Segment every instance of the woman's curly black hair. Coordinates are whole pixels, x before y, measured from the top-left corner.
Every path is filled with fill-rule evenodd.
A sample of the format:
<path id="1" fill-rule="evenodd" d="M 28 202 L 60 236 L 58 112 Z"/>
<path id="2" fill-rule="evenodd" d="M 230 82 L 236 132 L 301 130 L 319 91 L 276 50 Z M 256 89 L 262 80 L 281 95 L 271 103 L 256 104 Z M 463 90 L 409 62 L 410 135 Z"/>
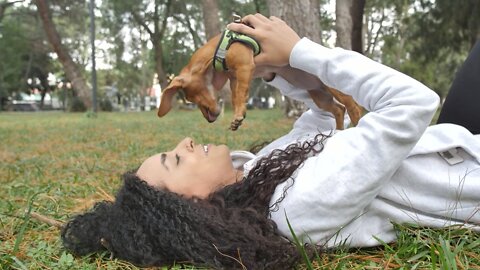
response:
<path id="1" fill-rule="evenodd" d="M 76 216 L 66 224 L 61 233 L 64 247 L 76 255 L 84 255 L 107 250 L 117 258 L 128 261 L 139 266 L 160 266 L 186 263 L 220 269 L 234 269 L 238 268 L 257 269 L 291 269 L 302 260 L 294 244 L 279 234 L 275 223 L 269 218 L 270 200 L 277 185 L 289 179 L 302 164 L 306 158 L 322 150 L 326 136 L 319 134 L 314 140 L 288 146 L 285 150 L 274 150 L 267 156 L 259 160 L 243 181 L 227 186 L 210 195 L 208 199 L 190 199 L 165 190 L 153 188 L 137 177 L 134 171 L 123 174 L 123 184 L 117 194 L 114 202 L 103 201 L 96 204 L 90 211 Z M 308 253 L 313 254 L 313 249 L 309 249 Z"/>

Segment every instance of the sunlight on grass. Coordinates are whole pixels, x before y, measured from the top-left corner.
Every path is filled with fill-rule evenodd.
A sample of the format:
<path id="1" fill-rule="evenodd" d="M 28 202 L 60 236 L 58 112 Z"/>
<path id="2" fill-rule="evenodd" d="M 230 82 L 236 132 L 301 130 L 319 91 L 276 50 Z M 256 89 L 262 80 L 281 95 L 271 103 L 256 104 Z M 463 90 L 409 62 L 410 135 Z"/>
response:
<path id="1" fill-rule="evenodd" d="M 120 174 L 136 167 L 148 156 L 174 147 L 182 137 L 190 136 L 200 143 L 226 144 L 232 149 L 248 149 L 253 145 L 276 138 L 288 132 L 292 124 L 292 120 L 285 119 L 279 110 L 249 111 L 242 127 L 236 132 L 227 131 L 232 115 L 230 111 L 212 124 L 207 123 L 198 111 L 176 111 L 159 120 L 153 112 L 131 113 L 100 113 L 94 118 L 81 114 L 66 114 L 59 112 L 33 113 L 0 113 L 0 252 L 0 269 L 139 269 L 129 263 L 109 259 L 108 254 L 79 258 L 74 258 L 61 247 L 58 229 L 31 220 L 25 211 L 29 209 L 55 219 L 64 221 L 74 214 L 90 207 L 98 200 L 110 200 L 120 184 Z M 452 228 L 442 230 L 420 229 L 413 226 L 398 226 L 399 241 L 395 244 L 385 243 L 382 247 L 367 249 L 339 249 L 332 251 L 323 251 L 311 265 L 314 269 L 480 269 L 480 241 L 477 235 L 467 230 Z"/>

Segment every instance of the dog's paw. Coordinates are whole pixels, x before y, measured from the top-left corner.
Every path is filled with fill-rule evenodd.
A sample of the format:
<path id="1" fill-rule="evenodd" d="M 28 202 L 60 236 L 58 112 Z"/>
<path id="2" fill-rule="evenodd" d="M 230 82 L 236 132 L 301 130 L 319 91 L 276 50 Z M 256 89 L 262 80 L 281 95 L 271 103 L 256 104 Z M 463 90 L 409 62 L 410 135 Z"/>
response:
<path id="1" fill-rule="evenodd" d="M 234 119 L 231 123 L 230 130 L 235 131 L 239 128 L 242 123 L 244 119 L 245 118 L 236 118 L 238 119 Z"/>
<path id="2" fill-rule="evenodd" d="M 357 105 L 358 106 L 349 106 L 351 107 L 347 108 L 347 112 L 353 125 L 353 126 L 357 126 L 359 120 L 362 116 L 363 111 L 361 107 Z"/>

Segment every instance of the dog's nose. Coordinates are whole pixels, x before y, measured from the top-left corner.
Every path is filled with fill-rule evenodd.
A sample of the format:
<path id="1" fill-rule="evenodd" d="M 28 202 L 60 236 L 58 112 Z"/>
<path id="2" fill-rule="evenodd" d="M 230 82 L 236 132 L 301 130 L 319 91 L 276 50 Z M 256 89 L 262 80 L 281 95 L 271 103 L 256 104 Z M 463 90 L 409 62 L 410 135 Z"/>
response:
<path id="1" fill-rule="evenodd" d="M 208 109 L 207 110 L 207 121 L 211 123 L 215 121 L 218 117 L 220 113 L 220 111 L 217 106 L 217 111 L 215 112 L 213 112 Z"/>

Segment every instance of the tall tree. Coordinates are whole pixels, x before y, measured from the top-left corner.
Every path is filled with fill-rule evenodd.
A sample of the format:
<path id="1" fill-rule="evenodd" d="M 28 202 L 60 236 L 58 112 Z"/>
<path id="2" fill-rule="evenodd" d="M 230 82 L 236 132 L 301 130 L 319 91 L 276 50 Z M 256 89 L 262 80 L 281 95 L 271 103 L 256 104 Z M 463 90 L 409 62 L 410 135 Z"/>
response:
<path id="1" fill-rule="evenodd" d="M 353 5 L 353 0 L 336 0 L 336 7 L 335 11 L 336 17 L 335 28 L 337 36 L 336 41 L 336 46 L 339 47 L 350 50 L 352 49 L 352 38 L 353 20 L 350 11 Z"/>
<path id="2" fill-rule="evenodd" d="M 194 49 L 198 49 L 203 43 L 200 32 L 200 26 L 205 24 L 203 22 L 200 15 L 202 14 L 199 4 L 194 2 L 180 1 L 175 1 L 172 5 L 171 16 L 179 23 L 185 27 L 188 31 L 191 37 L 194 44 Z"/>
<path id="3" fill-rule="evenodd" d="M 270 15 L 277 16 L 283 20 L 293 29 L 297 32 L 299 36 L 304 36 L 316 42 L 321 42 L 321 31 L 319 22 L 320 6 L 318 0 L 296 0 L 292 1 L 272 0 L 267 0 Z"/>
<path id="4" fill-rule="evenodd" d="M 271 0 L 267 1 L 270 15 L 278 17 L 285 21 L 287 24 L 301 36 L 307 37 L 314 41 L 321 43 L 321 32 L 319 20 L 320 8 L 318 0 L 297 0 L 293 1 Z M 286 97 L 286 103 L 285 112 L 288 117 L 299 117 L 306 109 L 305 105 L 301 102 L 296 101 Z"/>
<path id="5" fill-rule="evenodd" d="M 34 0 L 34 2 L 37 7 L 38 13 L 43 23 L 45 32 L 50 43 L 64 68 L 66 76 L 71 82 L 76 91 L 78 96 L 88 108 L 92 106 L 91 92 L 84 79 L 82 73 L 70 55 L 67 48 L 62 44 L 62 40 L 51 17 L 49 6 L 47 0 Z"/>
<path id="6" fill-rule="evenodd" d="M 207 40 L 211 39 L 213 37 L 218 34 L 221 30 L 220 25 L 219 10 L 217 0 L 202 0 L 202 4 L 203 18 L 205 27 L 205 31 Z"/>
<path id="7" fill-rule="evenodd" d="M 171 15 L 171 8 L 174 1 L 170 0 L 160 0 L 150 1 L 145 0 L 141 1 L 133 1 L 128 2 L 122 1 L 112 1 L 114 8 L 120 17 L 126 14 L 130 15 L 127 18 L 140 27 L 148 34 L 148 37 L 153 47 L 153 56 L 155 64 L 155 70 L 158 75 L 159 82 L 164 87 L 167 83 L 167 78 L 163 63 L 164 53 L 163 41 L 168 31 L 168 20 Z"/>
<path id="8" fill-rule="evenodd" d="M 9 2 L 1 3 L 0 12 L 0 101 L 0 110 L 4 109 L 9 97 L 20 89 L 27 90 L 25 76 L 26 72 L 26 68 L 31 61 L 29 61 L 36 53 L 32 48 L 33 43 L 27 38 L 34 36 L 36 32 L 32 28 L 34 16 L 31 16 L 31 12 L 25 7 L 19 8 L 9 4 Z"/>
<path id="9" fill-rule="evenodd" d="M 365 0 L 354 0 L 350 12 L 352 19 L 352 29 L 351 38 L 352 46 L 352 50 L 363 54 L 364 50 L 363 23 L 364 12 L 366 3 Z"/>
<path id="10" fill-rule="evenodd" d="M 355 51 L 363 53 L 363 30 L 362 32 L 364 10 L 365 4 L 365 0 L 337 0 L 336 3 L 336 28 L 335 26 L 337 37 L 336 42 L 336 46 Z"/>

